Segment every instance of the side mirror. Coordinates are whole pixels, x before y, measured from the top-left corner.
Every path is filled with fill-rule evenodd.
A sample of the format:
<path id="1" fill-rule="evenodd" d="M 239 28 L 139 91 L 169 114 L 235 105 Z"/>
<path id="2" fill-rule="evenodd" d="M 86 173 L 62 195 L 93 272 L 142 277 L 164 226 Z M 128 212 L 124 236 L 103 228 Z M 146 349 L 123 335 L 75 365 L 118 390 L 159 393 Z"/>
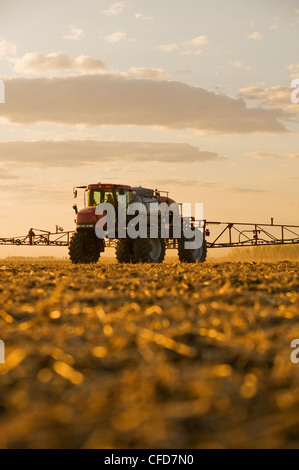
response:
<path id="1" fill-rule="evenodd" d="M 74 188 L 73 193 L 74 198 L 77 198 L 77 193 L 78 195 L 77 189 L 75 189 Z"/>
<path id="2" fill-rule="evenodd" d="M 76 214 L 78 214 L 78 209 L 76 204 L 72 206 Z"/>

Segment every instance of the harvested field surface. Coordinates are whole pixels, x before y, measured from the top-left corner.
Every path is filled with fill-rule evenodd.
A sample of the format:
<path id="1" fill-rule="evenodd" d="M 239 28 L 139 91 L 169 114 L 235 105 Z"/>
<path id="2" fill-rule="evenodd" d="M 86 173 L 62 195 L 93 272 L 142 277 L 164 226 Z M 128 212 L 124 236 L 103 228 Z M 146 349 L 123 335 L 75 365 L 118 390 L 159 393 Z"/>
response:
<path id="1" fill-rule="evenodd" d="M 298 262 L 254 263 L 229 262 L 198 265 L 171 263 L 160 265 L 118 265 L 105 262 L 94 266 L 74 266 L 66 261 L 0 261 L 0 337 L 6 344 L 6 363 L 0 365 L 0 448 L 280 448 L 299 447 L 299 365 L 291 362 L 291 341 L 299 337 L 299 291 Z"/>

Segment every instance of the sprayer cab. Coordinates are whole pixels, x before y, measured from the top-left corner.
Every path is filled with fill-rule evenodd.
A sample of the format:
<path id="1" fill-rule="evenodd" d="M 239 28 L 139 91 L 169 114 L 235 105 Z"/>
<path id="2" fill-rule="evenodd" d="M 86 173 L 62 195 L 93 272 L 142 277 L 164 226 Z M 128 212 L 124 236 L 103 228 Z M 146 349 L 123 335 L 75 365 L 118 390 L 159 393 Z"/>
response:
<path id="1" fill-rule="evenodd" d="M 95 214 L 97 206 L 102 203 L 111 203 L 115 209 L 116 217 L 116 224 L 117 226 L 118 212 L 118 207 L 125 206 L 125 210 L 132 202 L 142 202 L 147 208 L 151 204 L 157 204 L 161 202 L 166 202 L 168 205 L 174 202 L 173 200 L 168 197 L 168 193 L 161 195 L 161 191 L 140 187 L 133 187 L 126 185 L 96 183 L 85 186 L 78 186 L 73 189 L 74 197 L 77 198 L 77 189 L 84 189 L 84 208 L 79 211 L 75 209 L 77 216 L 77 230 L 84 229 L 93 229 L 100 217 Z"/>
<path id="2" fill-rule="evenodd" d="M 74 197 L 77 197 L 77 189 L 84 189 L 84 208 L 79 211 L 76 211 L 77 218 L 76 225 L 77 230 L 94 230 L 96 224 L 100 217 L 95 214 L 98 204 L 105 203 L 109 203 L 113 205 L 117 214 L 118 205 L 121 201 L 123 205 L 125 200 L 126 208 L 132 199 L 133 192 L 131 186 L 112 184 L 104 184 L 98 183 L 96 184 L 91 184 L 87 186 L 81 186 L 73 188 Z"/>

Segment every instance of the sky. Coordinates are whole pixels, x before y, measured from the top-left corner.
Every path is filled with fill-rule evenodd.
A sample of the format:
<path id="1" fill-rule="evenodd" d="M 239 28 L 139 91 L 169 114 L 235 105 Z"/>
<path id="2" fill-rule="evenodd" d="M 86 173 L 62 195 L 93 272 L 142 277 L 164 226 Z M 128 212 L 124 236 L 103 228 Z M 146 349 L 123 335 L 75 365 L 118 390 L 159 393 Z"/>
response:
<path id="1" fill-rule="evenodd" d="M 0 4 L 0 78 L 5 84 L 5 103 L 0 103 L 0 237 L 19 236 L 27 233 L 30 227 L 53 230 L 57 224 L 68 230 L 74 229 L 72 186 L 101 182 L 139 185 L 169 191 L 172 198 L 179 202 L 204 202 L 204 217 L 209 220 L 267 223 L 272 216 L 277 223 L 298 224 L 299 194 L 298 104 L 291 101 L 291 81 L 299 77 L 299 5 L 297 0 L 226 0 L 185 0 L 126 0 L 117 2 L 105 0 L 11 0 Z M 0 257 L 19 254 L 55 254 L 30 248 L 0 247 Z"/>

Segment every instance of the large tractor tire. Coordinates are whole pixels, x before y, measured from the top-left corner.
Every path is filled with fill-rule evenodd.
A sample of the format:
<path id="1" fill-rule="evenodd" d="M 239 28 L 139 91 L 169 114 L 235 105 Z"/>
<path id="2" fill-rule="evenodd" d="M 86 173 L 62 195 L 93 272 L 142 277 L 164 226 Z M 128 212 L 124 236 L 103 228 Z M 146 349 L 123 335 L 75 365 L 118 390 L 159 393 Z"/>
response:
<path id="1" fill-rule="evenodd" d="M 165 245 L 165 240 L 161 238 L 138 238 L 134 240 L 134 249 L 135 261 L 141 263 L 162 263 L 165 257 L 166 248 Z"/>
<path id="2" fill-rule="evenodd" d="M 91 233 L 81 232 L 75 232 L 70 241 L 69 250 L 69 256 L 72 263 L 77 264 L 79 263 L 86 264 L 96 263 L 100 256 L 100 252 L 103 251 L 102 246 L 103 241 L 97 238 L 95 234 Z"/>
<path id="3" fill-rule="evenodd" d="M 133 240 L 132 240 L 128 238 L 123 238 L 125 239 L 120 239 L 117 241 L 116 250 L 116 258 L 119 263 L 134 263 L 135 261 Z"/>
<path id="4" fill-rule="evenodd" d="M 206 261 L 207 253 L 207 247 L 205 239 L 203 239 L 203 242 L 201 247 L 197 249 L 186 249 L 184 246 L 184 241 L 189 241 L 184 238 L 180 238 L 179 240 L 178 238 L 178 252 L 179 260 L 184 263 L 202 263 Z"/>

